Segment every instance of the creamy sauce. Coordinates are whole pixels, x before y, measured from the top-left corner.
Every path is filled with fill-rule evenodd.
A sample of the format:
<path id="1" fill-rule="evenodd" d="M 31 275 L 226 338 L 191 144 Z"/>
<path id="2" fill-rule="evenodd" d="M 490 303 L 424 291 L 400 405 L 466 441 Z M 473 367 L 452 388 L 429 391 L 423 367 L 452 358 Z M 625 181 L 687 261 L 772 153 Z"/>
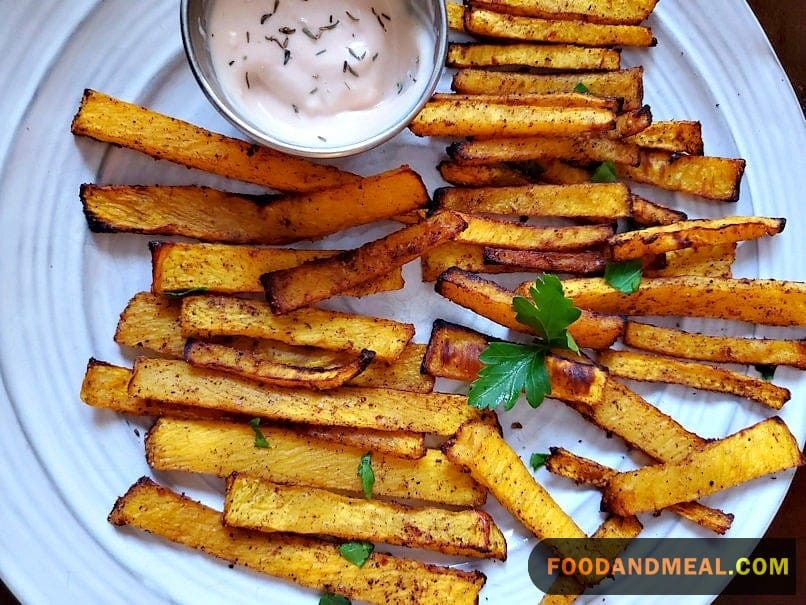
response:
<path id="1" fill-rule="evenodd" d="M 391 127 L 397 118 L 412 108 L 427 85 L 433 65 L 435 34 L 411 8 L 417 4 L 395 0 L 350 0 L 338 3 L 321 0 L 219 0 L 214 3 L 208 18 L 208 35 L 214 68 L 223 88 L 230 98 L 256 127 L 285 142 L 317 148 L 335 147 L 360 141 Z"/>

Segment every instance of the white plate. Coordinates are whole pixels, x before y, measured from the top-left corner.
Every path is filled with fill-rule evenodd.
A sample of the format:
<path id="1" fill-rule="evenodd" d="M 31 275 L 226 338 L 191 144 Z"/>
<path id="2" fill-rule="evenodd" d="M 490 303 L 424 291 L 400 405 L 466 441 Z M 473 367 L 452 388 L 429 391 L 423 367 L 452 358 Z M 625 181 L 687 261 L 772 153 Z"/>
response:
<path id="1" fill-rule="evenodd" d="M 113 501 L 138 477 L 149 472 L 142 455 L 143 426 L 83 406 L 77 394 L 89 356 L 123 364 L 129 361 L 111 340 L 119 312 L 132 294 L 148 287 L 150 276 L 146 237 L 89 234 L 77 199 L 79 183 L 218 183 L 213 178 L 91 141 L 73 139 L 68 126 L 85 87 L 91 87 L 227 133 L 232 129 L 209 107 L 186 66 L 179 40 L 178 3 L 161 0 L 1 1 L 0 42 L 0 113 L 5 121 L 0 133 L 0 316 L 3 320 L 0 342 L 0 413 L 2 464 L 0 468 L 0 574 L 24 603 L 265 602 L 316 603 L 316 594 L 240 570 L 135 532 L 115 529 L 105 521 Z M 644 52 L 625 52 L 625 63 L 646 65 L 646 98 L 656 118 L 701 119 L 708 154 L 748 159 L 739 205 L 722 205 L 651 192 L 653 198 L 680 205 L 694 216 L 746 213 L 791 217 L 784 234 L 757 246 L 746 246 L 738 271 L 744 275 L 803 280 L 806 236 L 800 205 L 804 173 L 804 121 L 792 89 L 748 6 L 729 0 L 663 1 L 651 21 L 660 45 Z M 609 440 L 554 401 L 533 412 L 523 405 L 502 422 L 521 421 L 525 428 L 509 436 L 523 456 L 558 444 L 624 468 L 637 462 L 616 439 Z M 750 403 L 678 389 L 641 389 L 690 429 L 710 438 L 723 436 L 771 414 Z M 358 304 L 362 310 L 416 321 L 420 342 L 427 338 L 431 319 L 438 315 L 486 329 L 491 326 L 440 299 L 417 281 L 417 263 L 407 267 L 408 290 Z M 510 561 L 479 566 L 490 576 L 481 602 L 534 603 L 538 596 L 526 574 L 526 559 L 534 541 L 505 512 L 491 507 L 510 540 Z M 789 472 L 708 499 L 711 504 L 736 513 L 732 537 L 760 537 L 777 510 L 791 480 Z M 393 143 L 347 165 L 367 175 L 407 161 L 423 173 L 431 187 L 439 183 L 434 167 L 443 148 L 405 134 Z M 588 532 L 599 524 L 598 495 L 542 473 L 537 475 Z M 782 415 L 802 443 L 806 437 L 805 382 L 795 371 L 780 369 L 775 378 L 795 393 Z M 156 478 L 214 504 L 220 501 L 219 481 L 162 474 Z M 646 536 L 700 536 L 706 533 L 666 515 L 646 518 Z M 755 334 L 803 337 L 803 331 L 758 328 Z M 743 326 L 702 322 L 706 329 L 742 334 Z M 346 237 L 353 243 L 371 234 L 358 229 Z"/>

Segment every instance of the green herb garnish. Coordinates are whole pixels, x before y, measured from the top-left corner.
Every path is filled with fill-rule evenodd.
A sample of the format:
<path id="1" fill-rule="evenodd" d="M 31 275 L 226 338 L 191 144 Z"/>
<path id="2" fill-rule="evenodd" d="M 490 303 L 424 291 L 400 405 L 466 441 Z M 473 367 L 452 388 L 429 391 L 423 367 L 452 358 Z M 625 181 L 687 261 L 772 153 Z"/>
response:
<path id="1" fill-rule="evenodd" d="M 580 82 L 578 83 L 577 83 L 573 90 L 574 92 L 579 93 L 586 94 L 590 92 L 588 88 L 581 82 Z"/>
<path id="2" fill-rule="evenodd" d="M 359 476 L 361 483 L 363 492 L 366 499 L 371 499 L 375 478 L 374 472 L 371 465 L 371 452 L 367 452 L 361 459 L 357 471 L 357 475 Z"/>
<path id="3" fill-rule="evenodd" d="M 530 457 L 530 465 L 533 471 L 536 471 L 543 466 L 546 462 L 550 455 L 545 453 L 532 453 Z"/>
<path id="4" fill-rule="evenodd" d="M 351 605 L 351 601 L 344 596 L 328 593 L 320 596 L 319 605 Z"/>
<path id="5" fill-rule="evenodd" d="M 626 261 L 614 263 L 607 263 L 605 268 L 604 277 L 605 281 L 612 287 L 623 294 L 631 294 L 637 291 L 640 285 L 642 278 L 642 263 L 640 259 L 635 259 Z"/>
<path id="6" fill-rule="evenodd" d="M 555 275 L 547 274 L 540 277 L 530 289 L 531 300 L 518 296 L 514 297 L 512 305 L 518 322 L 530 327 L 539 337 L 531 344 L 521 344 L 505 342 L 493 342 L 482 352 L 479 358 L 484 365 L 475 381 L 471 384 L 468 399 L 471 406 L 483 409 L 493 409 L 502 404 L 507 411 L 513 408 L 521 393 L 525 392 L 527 401 L 534 409 L 541 404 L 545 396 L 551 394 L 551 387 L 545 363 L 546 354 L 553 348 L 568 349 L 578 353 L 579 348 L 567 329 L 582 314 L 569 298 L 564 297 L 561 281 Z"/>
<path id="7" fill-rule="evenodd" d="M 248 422 L 255 434 L 254 447 L 259 448 L 268 449 L 270 446 L 267 440 L 263 434 L 259 426 L 261 421 L 260 418 L 254 418 Z"/>
<path id="8" fill-rule="evenodd" d="M 205 287 L 195 287 L 186 290 L 178 291 L 167 291 L 163 293 L 163 296 L 170 298 L 182 298 L 193 295 L 202 294 L 206 293 L 209 289 Z"/>
<path id="9" fill-rule="evenodd" d="M 762 379 L 766 381 L 770 381 L 773 379 L 777 366 L 773 365 L 765 364 L 757 364 L 753 366 L 761 375 Z"/>
<path id="10" fill-rule="evenodd" d="M 593 173 L 590 180 L 595 183 L 612 183 L 617 182 L 616 168 L 614 162 L 610 160 L 606 160 L 597 167 Z"/>
<path id="11" fill-rule="evenodd" d="M 352 541 L 341 544 L 338 549 L 341 556 L 348 561 L 360 568 L 364 565 L 374 550 L 374 544 L 367 542 Z"/>

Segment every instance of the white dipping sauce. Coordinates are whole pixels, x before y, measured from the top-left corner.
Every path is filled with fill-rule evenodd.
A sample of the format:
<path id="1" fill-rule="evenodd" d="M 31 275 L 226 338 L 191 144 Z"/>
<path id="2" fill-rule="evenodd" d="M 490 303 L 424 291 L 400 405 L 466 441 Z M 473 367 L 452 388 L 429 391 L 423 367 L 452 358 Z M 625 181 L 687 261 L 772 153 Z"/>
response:
<path id="1" fill-rule="evenodd" d="M 208 17 L 208 36 L 214 69 L 224 91 L 254 126 L 285 142 L 317 148 L 333 147 L 358 142 L 385 130 L 415 105 L 427 85 L 432 70 L 436 34 L 413 10 L 412 3 L 399 0 L 348 0 L 344 2 L 326 2 L 322 0 L 216 0 Z"/>

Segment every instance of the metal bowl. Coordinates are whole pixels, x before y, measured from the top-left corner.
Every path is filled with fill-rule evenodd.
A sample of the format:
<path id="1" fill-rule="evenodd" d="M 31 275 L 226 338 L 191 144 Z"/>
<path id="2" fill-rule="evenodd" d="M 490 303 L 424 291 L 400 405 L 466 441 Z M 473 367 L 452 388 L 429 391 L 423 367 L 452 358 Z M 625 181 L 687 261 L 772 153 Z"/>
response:
<path id="1" fill-rule="evenodd" d="M 348 143 L 329 146 L 325 143 L 314 145 L 286 140 L 258 125 L 245 114 L 227 94 L 217 76 L 213 64 L 208 37 L 208 20 L 211 8 L 217 0 L 181 0 L 181 13 L 180 18 L 182 38 L 188 62 L 199 85 L 214 107 L 230 122 L 248 137 L 261 144 L 294 155 L 315 158 L 329 158 L 349 156 L 371 149 L 385 142 L 401 132 L 421 109 L 434 92 L 440 80 L 444 67 L 447 48 L 447 16 L 444 0 L 409 0 L 427 20 L 422 26 L 433 29 L 435 44 L 433 50 L 433 66 L 428 80 L 414 103 L 398 115 L 390 115 L 380 124 L 378 130 L 360 139 Z"/>

